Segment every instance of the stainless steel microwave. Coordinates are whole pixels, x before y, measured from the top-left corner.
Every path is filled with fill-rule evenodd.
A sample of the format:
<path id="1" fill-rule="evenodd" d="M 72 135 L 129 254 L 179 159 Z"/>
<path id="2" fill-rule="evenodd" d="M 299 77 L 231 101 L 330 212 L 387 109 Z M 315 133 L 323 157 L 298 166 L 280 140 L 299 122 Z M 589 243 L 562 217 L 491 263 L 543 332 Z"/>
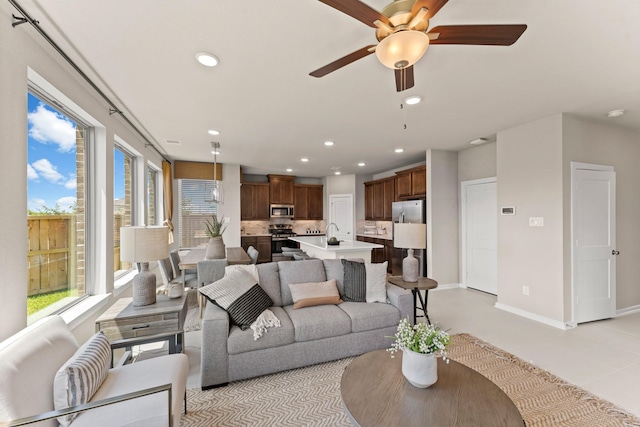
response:
<path id="1" fill-rule="evenodd" d="M 270 207 L 270 218 L 294 218 L 294 205 L 281 205 L 272 204 Z"/>

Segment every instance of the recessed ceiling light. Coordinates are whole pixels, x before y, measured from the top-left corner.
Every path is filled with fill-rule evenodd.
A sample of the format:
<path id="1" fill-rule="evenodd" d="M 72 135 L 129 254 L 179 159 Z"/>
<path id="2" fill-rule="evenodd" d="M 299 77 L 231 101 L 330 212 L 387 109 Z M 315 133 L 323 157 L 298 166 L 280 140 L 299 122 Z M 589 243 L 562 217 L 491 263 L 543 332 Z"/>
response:
<path id="1" fill-rule="evenodd" d="M 288 168 L 287 167 L 286 172 L 293 172 L 293 169 L 292 168 Z"/>
<path id="2" fill-rule="evenodd" d="M 310 160 L 307 158 L 301 158 L 301 161 L 303 162 L 307 162 Z"/>
<path id="3" fill-rule="evenodd" d="M 362 167 L 366 165 L 364 162 L 360 162 L 359 161 L 358 166 Z"/>
<path id="4" fill-rule="evenodd" d="M 410 96 L 405 99 L 405 103 L 408 105 L 414 105 L 420 103 L 422 98 L 419 96 Z"/>
<path id="5" fill-rule="evenodd" d="M 219 135 L 220 133 L 219 131 L 212 129 L 211 129 L 207 131 L 209 133 L 207 134 L 214 135 Z"/>
<path id="6" fill-rule="evenodd" d="M 624 115 L 625 111 L 624 109 L 618 109 L 610 111 L 607 113 L 607 117 L 612 118 L 619 117 L 623 115 Z"/>
<path id="7" fill-rule="evenodd" d="M 334 142 L 332 141 L 325 141 L 324 144 L 326 146 L 333 146 L 334 144 Z"/>
<path id="8" fill-rule="evenodd" d="M 404 149 L 400 148 L 396 148 L 395 151 L 395 153 L 400 153 L 404 152 Z"/>
<path id="9" fill-rule="evenodd" d="M 337 175 L 341 175 L 341 172 L 339 171 L 335 171 L 334 174 Z"/>
<path id="10" fill-rule="evenodd" d="M 477 145 L 482 144 L 487 142 L 487 139 L 485 138 L 477 138 L 469 142 L 472 145 Z"/>
<path id="11" fill-rule="evenodd" d="M 196 54 L 196 58 L 198 62 L 205 66 L 209 67 L 213 67 L 217 65 L 218 65 L 219 61 L 217 57 L 215 55 L 208 53 L 204 52 L 200 52 Z"/>

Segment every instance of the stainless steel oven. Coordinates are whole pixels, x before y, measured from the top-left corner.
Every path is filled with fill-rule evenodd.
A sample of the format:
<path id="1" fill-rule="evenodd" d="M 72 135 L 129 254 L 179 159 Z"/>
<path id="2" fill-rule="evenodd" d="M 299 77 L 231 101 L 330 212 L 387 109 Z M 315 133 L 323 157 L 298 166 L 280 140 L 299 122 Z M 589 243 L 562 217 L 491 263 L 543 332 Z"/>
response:
<path id="1" fill-rule="evenodd" d="M 294 218 L 294 205 L 281 205 L 271 204 L 270 207 L 270 217 L 275 219 L 280 218 Z"/>

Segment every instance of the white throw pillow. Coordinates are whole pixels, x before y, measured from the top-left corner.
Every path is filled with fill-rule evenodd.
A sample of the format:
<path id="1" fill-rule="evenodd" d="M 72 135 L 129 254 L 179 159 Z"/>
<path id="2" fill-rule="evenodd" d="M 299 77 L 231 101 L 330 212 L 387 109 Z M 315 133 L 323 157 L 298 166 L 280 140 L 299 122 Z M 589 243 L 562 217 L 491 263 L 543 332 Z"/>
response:
<path id="1" fill-rule="evenodd" d="M 54 408 L 58 410 L 87 403 L 101 386 L 108 373 L 112 357 L 110 344 L 104 333 L 100 330 L 82 346 L 75 353 L 57 372 L 54 378 Z M 78 415 L 77 413 L 57 418 L 60 424 L 65 427 L 69 426 Z"/>
<path id="2" fill-rule="evenodd" d="M 243 265 L 241 264 L 236 264 L 234 265 L 229 265 L 225 267 L 225 277 L 235 271 L 243 270 L 251 274 L 254 279 L 255 279 L 255 283 L 259 283 L 259 276 L 256 264 Z"/>
<path id="3" fill-rule="evenodd" d="M 387 273 L 387 268 L 388 262 L 386 261 L 383 263 L 365 263 L 366 277 L 366 303 L 379 302 L 386 303 L 387 296 L 386 295 Z"/>

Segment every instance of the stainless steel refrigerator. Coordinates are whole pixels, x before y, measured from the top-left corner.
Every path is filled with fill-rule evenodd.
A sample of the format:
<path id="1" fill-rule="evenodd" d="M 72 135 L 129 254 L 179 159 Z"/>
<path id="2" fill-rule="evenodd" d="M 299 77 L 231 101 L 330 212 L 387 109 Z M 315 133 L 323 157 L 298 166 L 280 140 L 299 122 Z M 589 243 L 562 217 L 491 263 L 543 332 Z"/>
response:
<path id="1" fill-rule="evenodd" d="M 426 224 L 426 205 L 425 200 L 412 200 L 410 201 L 394 202 L 392 205 L 392 218 L 394 223 L 419 223 Z M 392 268 L 392 275 L 402 275 L 402 261 L 407 255 L 407 249 L 395 248 L 393 249 Z M 414 256 L 418 259 L 420 267 L 420 276 L 427 277 L 426 249 L 414 249 Z M 426 243 L 426 233 L 424 237 Z"/>

